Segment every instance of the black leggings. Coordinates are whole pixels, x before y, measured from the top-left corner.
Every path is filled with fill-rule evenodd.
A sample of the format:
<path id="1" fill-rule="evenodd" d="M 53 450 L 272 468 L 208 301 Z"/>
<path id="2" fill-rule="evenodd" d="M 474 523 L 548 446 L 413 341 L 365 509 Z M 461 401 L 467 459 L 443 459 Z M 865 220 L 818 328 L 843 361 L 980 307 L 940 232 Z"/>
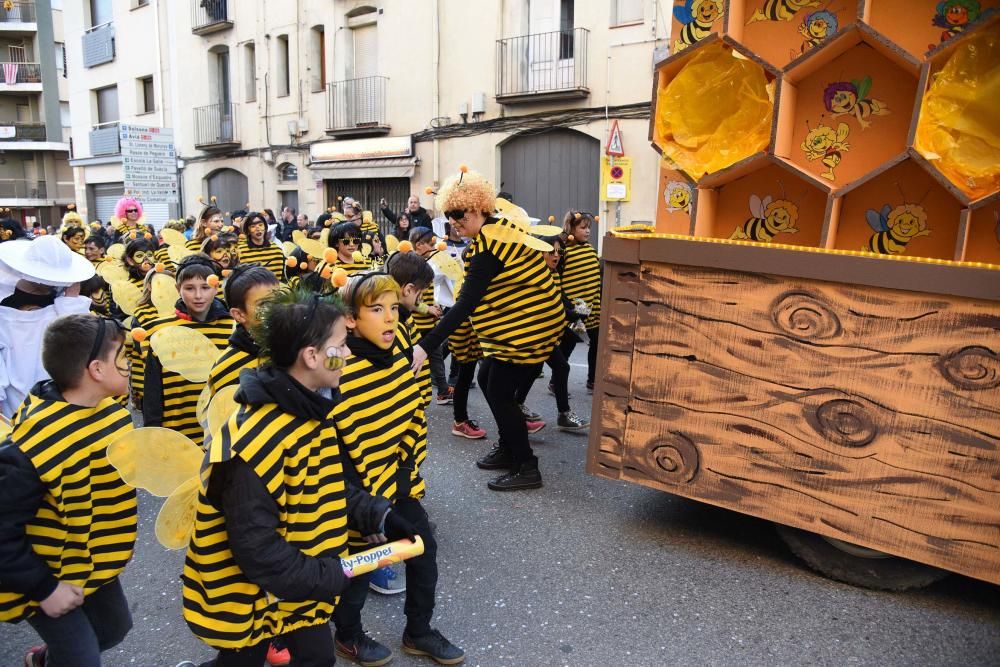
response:
<path id="1" fill-rule="evenodd" d="M 454 386 L 453 409 L 455 422 L 460 423 L 468 420 L 469 418 L 467 407 L 470 388 L 475 376 L 476 361 L 461 363 L 453 359 L 452 368 L 457 368 L 456 380 Z"/>
<path id="2" fill-rule="evenodd" d="M 528 440 L 528 431 L 516 397 L 518 387 L 531 378 L 537 376 L 538 364 L 517 364 L 488 357 L 482 361 L 478 375 L 478 382 L 484 393 L 498 428 L 501 446 L 510 454 L 514 463 L 519 466 L 526 463 L 537 465 L 537 460 L 534 456 Z"/>
<path id="3" fill-rule="evenodd" d="M 556 346 L 546 363 L 552 370 L 551 379 L 549 383 L 556 398 L 557 409 L 560 413 L 570 411 L 568 396 L 568 380 L 570 369 L 569 363 L 560 348 Z M 540 365 L 536 365 L 536 372 L 530 376 L 530 381 L 518 387 L 517 394 L 518 403 L 524 404 L 527 399 L 528 394 L 538 374 L 537 370 L 540 370 Z"/>
<path id="4" fill-rule="evenodd" d="M 332 629 L 327 622 L 284 633 L 282 639 L 292 656 L 291 665 L 303 667 L 332 667 L 335 663 L 335 652 Z M 265 662 L 269 641 L 265 640 L 255 645 L 240 649 L 222 649 L 214 660 L 202 664 L 201 667 L 261 667 Z"/>
<path id="5" fill-rule="evenodd" d="M 599 340 L 599 328 L 595 328 L 586 330 L 589 340 L 589 346 L 587 358 L 588 364 L 588 369 L 587 380 L 588 384 L 593 385 L 594 381 Z M 577 343 L 576 337 L 572 334 L 568 334 L 563 337 L 560 346 L 565 358 L 568 362 Z"/>

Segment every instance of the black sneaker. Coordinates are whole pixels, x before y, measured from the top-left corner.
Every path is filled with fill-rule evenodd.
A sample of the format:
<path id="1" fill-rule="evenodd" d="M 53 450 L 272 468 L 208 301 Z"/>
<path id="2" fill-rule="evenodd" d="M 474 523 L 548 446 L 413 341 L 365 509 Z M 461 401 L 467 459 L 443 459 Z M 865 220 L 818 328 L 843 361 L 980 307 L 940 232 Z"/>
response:
<path id="1" fill-rule="evenodd" d="M 489 470 L 513 468 L 514 462 L 509 452 L 498 442 L 493 444 L 493 447 L 489 454 L 477 460 L 476 464 L 480 469 Z"/>
<path id="2" fill-rule="evenodd" d="M 413 655 L 429 657 L 440 665 L 454 665 L 464 662 L 465 658 L 464 651 L 450 642 L 438 631 L 432 629 L 427 635 L 413 637 L 404 632 L 402 643 L 403 652 Z"/>
<path id="3" fill-rule="evenodd" d="M 558 430 L 570 431 L 586 429 L 591 425 L 589 421 L 580 417 L 573 411 L 559 413 L 557 424 Z"/>
<path id="4" fill-rule="evenodd" d="M 542 486 L 542 479 L 536 464 L 524 463 L 518 468 L 495 479 L 488 482 L 488 488 L 497 491 L 509 491 L 539 488 Z"/>
<path id="5" fill-rule="evenodd" d="M 379 667 L 388 663 L 392 658 L 392 652 L 385 646 L 371 638 L 365 632 L 361 632 L 353 638 L 349 640 L 336 639 L 336 655 L 366 667 Z"/>

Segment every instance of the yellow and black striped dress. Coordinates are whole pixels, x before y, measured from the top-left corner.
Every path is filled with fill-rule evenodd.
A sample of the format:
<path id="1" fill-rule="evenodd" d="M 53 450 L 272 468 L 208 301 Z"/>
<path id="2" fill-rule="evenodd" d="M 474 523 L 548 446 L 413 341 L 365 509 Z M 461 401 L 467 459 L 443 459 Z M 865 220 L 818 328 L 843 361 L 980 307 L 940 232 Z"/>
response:
<path id="1" fill-rule="evenodd" d="M 410 369 L 410 362 L 398 338 L 392 349 L 392 358 L 389 367 L 382 367 L 356 354 L 349 358 L 340 380 L 340 399 L 332 414 L 343 454 L 356 468 L 365 491 L 394 501 L 398 495 L 397 475 L 409 476 L 409 498 L 420 499 L 425 493 L 425 484 L 419 473 L 419 467 L 426 457 L 427 431 L 423 402 L 417 382 Z M 357 533 L 351 531 L 351 548 L 364 548 L 365 544 Z M 400 466 L 409 471 L 399 472 Z"/>
<path id="2" fill-rule="evenodd" d="M 152 381 L 160 381 L 162 388 L 162 414 L 160 426 L 174 430 L 186 436 L 199 445 L 203 444 L 204 436 L 203 429 L 198 420 L 197 401 L 206 383 L 191 382 L 179 374 L 167 370 L 160 367 L 160 377 Z M 177 317 L 164 318 L 153 321 L 147 329 L 148 336 L 152 337 L 157 331 L 170 326 L 186 326 L 199 331 L 207 336 L 215 345 L 221 354 L 226 348 L 235 323 L 227 314 L 216 319 L 204 322 L 191 321 Z M 148 361 L 156 355 L 147 344 L 147 365 L 145 379 L 144 415 L 147 413 L 145 402 L 149 397 L 151 379 Z"/>
<path id="3" fill-rule="evenodd" d="M 343 262 L 338 259 L 331 267 L 344 269 L 348 276 L 352 276 L 358 273 L 364 273 L 372 270 L 372 265 L 369 261 L 355 262 Z M 316 269 L 317 273 L 321 274 L 328 265 L 325 261 L 320 261 Z"/>
<path id="4" fill-rule="evenodd" d="M 125 568 L 132 556 L 136 535 L 137 515 L 135 490 L 125 484 L 107 459 L 106 450 L 109 443 L 133 428 L 130 413 L 112 398 L 103 399 L 93 408 L 67 404 L 50 382 L 41 386 L 53 388 L 43 396 L 29 394 L 13 418 L 12 443 L 30 460 L 46 490 L 43 502 L 32 521 L 24 527 L 34 550 L 59 581 L 83 587 L 86 596 L 115 579 Z M 0 621 L 18 621 L 34 614 L 39 604 L 19 594 L 0 591 Z"/>
<path id="5" fill-rule="evenodd" d="M 279 281 L 284 282 L 285 278 L 285 257 L 281 248 L 269 242 L 263 246 L 250 246 L 245 239 L 241 239 L 239 247 L 240 264 L 259 263 L 273 273 Z"/>
<path id="6" fill-rule="evenodd" d="M 337 558 L 347 555 L 347 509 L 343 471 L 336 433 L 331 421 L 308 420 L 281 411 L 276 404 L 242 407 L 220 431 L 209 447 L 208 461 L 212 464 L 240 457 L 255 470 L 278 506 L 283 522 L 282 538 L 307 556 Z M 195 635 L 215 648 L 240 648 L 305 627 L 329 622 L 337 601 L 280 600 L 247 579 L 232 554 L 223 513 L 206 497 L 210 468 L 202 478 L 193 533 L 183 569 L 183 616 Z"/>
<path id="7" fill-rule="evenodd" d="M 571 301 L 579 298 L 585 301 L 591 308 L 591 313 L 585 318 L 585 328 L 590 329 L 597 328 L 600 322 L 601 300 L 601 283 L 600 260 L 594 247 L 589 244 L 575 244 L 566 247 L 560 272 L 563 294 Z"/>
<path id="8" fill-rule="evenodd" d="M 466 258 L 466 273 L 474 254 L 490 251 L 504 266 L 490 283 L 486 293 L 471 315 L 470 319 L 484 355 L 506 362 L 522 364 L 536 364 L 545 362 L 562 336 L 565 325 L 565 316 L 559 292 L 540 252 L 518 243 L 489 240 L 481 232 L 473 241 Z M 487 224 L 509 225 L 505 218 Z"/>

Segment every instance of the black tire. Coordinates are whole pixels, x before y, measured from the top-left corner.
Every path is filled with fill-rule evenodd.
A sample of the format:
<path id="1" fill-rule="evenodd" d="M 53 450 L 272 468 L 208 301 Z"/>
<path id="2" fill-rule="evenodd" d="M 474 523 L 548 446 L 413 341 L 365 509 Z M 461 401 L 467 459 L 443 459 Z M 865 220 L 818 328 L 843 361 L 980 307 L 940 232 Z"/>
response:
<path id="1" fill-rule="evenodd" d="M 824 576 L 853 585 L 877 590 L 900 591 L 927 586 L 949 575 L 947 571 L 909 560 L 858 547 L 824 537 L 814 533 L 775 523 L 778 534 L 794 554 L 812 568 Z"/>

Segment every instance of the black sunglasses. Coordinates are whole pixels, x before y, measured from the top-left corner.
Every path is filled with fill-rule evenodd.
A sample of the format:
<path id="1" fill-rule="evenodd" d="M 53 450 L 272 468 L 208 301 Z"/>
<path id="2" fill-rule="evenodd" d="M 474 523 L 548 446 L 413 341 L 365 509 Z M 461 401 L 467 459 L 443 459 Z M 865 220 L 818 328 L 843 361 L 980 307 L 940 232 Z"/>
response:
<path id="1" fill-rule="evenodd" d="M 357 239 L 353 238 L 344 238 L 339 240 L 342 245 L 357 245 L 359 241 Z"/>
<path id="2" fill-rule="evenodd" d="M 445 212 L 445 217 L 452 220 L 459 221 L 466 216 L 466 210 L 462 209 L 457 209 Z"/>
<path id="3" fill-rule="evenodd" d="M 138 209 L 136 208 L 128 208 L 124 211 L 127 213 L 138 213 Z"/>

